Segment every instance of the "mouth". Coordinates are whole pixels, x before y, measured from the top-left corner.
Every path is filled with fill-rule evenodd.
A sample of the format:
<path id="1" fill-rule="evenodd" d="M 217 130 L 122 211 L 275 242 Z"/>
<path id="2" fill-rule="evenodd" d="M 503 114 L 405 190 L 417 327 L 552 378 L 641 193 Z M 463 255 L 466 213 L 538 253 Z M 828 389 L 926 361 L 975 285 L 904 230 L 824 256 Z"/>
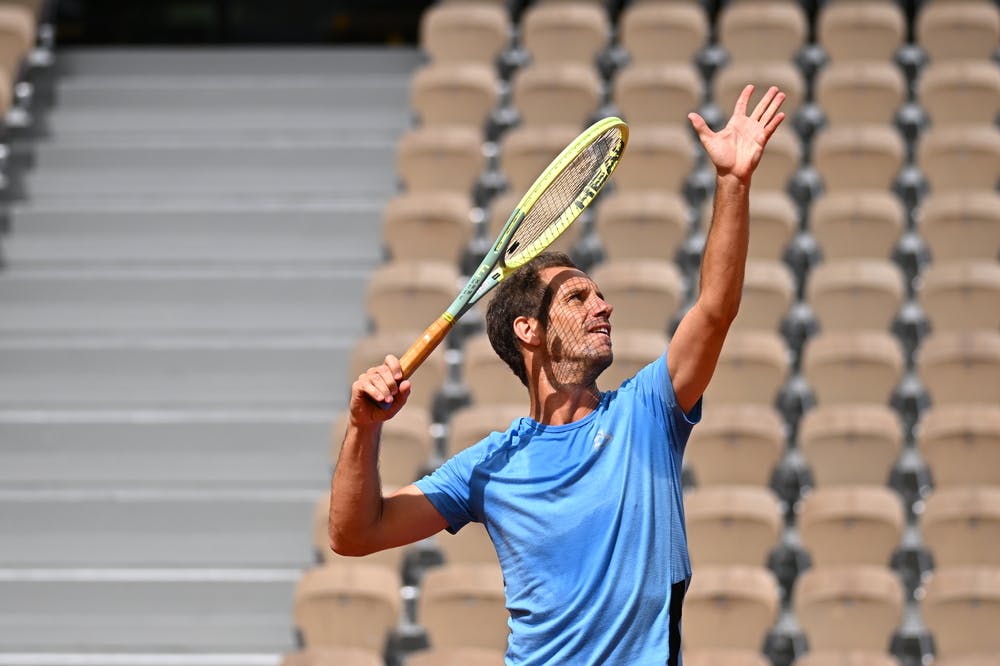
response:
<path id="1" fill-rule="evenodd" d="M 588 328 L 588 333 L 594 333 L 603 335 L 610 338 L 611 332 L 611 327 L 609 323 L 602 323 L 593 325 Z"/>

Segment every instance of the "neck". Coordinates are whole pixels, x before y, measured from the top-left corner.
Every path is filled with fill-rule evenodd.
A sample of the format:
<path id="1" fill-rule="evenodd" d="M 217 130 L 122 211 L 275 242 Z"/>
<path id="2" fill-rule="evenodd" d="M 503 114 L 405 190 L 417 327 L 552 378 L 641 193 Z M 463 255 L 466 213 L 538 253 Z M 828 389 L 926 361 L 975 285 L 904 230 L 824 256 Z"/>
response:
<path id="1" fill-rule="evenodd" d="M 531 418 L 543 424 L 552 425 L 563 425 L 580 420 L 592 412 L 600 404 L 601 396 L 595 382 L 587 384 L 570 384 L 553 387 L 550 383 L 542 381 L 534 384 L 535 390 L 530 391 L 530 400 Z"/>

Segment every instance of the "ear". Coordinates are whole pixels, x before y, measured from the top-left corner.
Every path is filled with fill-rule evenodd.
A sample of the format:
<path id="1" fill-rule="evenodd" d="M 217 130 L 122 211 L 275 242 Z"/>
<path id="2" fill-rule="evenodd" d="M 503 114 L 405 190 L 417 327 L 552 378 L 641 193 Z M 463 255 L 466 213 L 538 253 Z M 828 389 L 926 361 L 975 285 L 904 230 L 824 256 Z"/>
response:
<path id="1" fill-rule="evenodd" d="M 539 332 L 540 323 L 537 319 L 529 317 L 521 316 L 515 319 L 513 323 L 514 332 L 517 338 L 524 344 L 530 346 L 536 346 L 540 344 L 541 338 Z"/>

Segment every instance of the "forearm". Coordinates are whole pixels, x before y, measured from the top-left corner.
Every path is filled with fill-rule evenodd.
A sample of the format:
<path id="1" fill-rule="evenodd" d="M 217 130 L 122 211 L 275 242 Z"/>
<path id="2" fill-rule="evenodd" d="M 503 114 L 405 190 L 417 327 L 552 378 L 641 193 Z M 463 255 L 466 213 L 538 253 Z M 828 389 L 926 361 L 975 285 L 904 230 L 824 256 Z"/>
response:
<path id="1" fill-rule="evenodd" d="M 382 424 L 372 424 L 362 428 L 352 425 L 348 427 L 332 479 L 329 518 L 329 536 L 332 549 L 342 555 L 365 555 L 372 550 L 371 544 L 382 514 L 383 499 L 378 467 L 379 442 Z"/>
<path id="2" fill-rule="evenodd" d="M 737 315 L 742 294 L 749 239 L 749 180 L 730 175 L 717 176 L 712 219 L 706 242 L 701 265 L 700 288 L 697 305 L 710 319 L 727 327 Z"/>

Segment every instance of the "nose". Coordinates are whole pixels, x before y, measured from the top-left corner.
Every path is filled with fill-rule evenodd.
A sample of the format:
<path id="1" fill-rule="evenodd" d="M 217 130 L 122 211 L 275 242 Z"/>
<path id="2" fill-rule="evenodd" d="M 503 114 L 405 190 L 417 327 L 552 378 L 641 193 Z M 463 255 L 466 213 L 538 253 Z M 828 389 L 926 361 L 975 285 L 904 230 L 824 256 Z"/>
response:
<path id="1" fill-rule="evenodd" d="M 597 316 L 601 316 L 605 318 L 610 318 L 613 310 L 612 304 L 599 296 L 595 296 L 595 309 L 594 314 Z"/>

